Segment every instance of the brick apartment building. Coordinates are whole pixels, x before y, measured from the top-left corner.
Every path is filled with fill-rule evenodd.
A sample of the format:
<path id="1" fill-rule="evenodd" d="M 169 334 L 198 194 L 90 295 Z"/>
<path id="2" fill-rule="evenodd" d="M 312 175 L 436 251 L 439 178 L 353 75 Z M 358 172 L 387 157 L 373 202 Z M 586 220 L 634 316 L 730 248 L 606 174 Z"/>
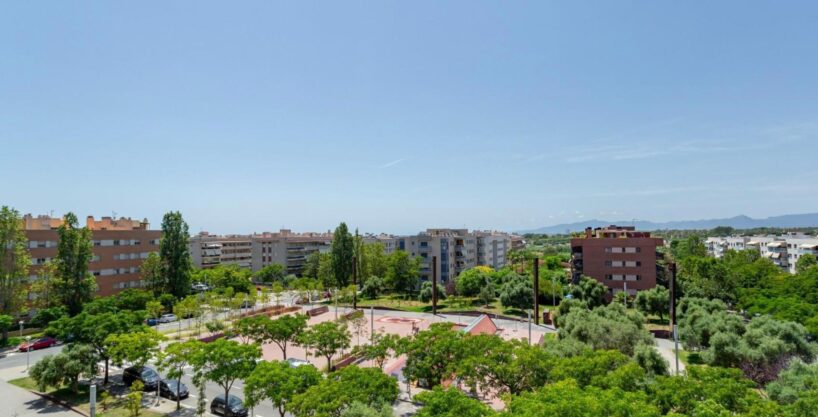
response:
<path id="1" fill-rule="evenodd" d="M 629 295 L 635 295 L 637 291 L 655 288 L 657 278 L 657 247 L 664 245 L 662 239 L 651 237 L 650 233 L 636 231 L 634 227 L 620 227 L 613 225 L 607 227 L 593 229 L 587 228 L 583 237 L 571 239 L 572 258 L 571 263 L 572 277 L 575 282 L 583 275 L 591 277 L 608 287 L 610 296 L 627 288 Z"/>
<path id="2" fill-rule="evenodd" d="M 96 221 L 93 216 L 87 216 L 86 225 L 92 232 L 93 248 L 93 257 L 89 264 L 89 271 L 95 276 L 98 287 L 97 295 L 104 296 L 112 295 L 127 288 L 138 288 L 143 285 L 139 267 L 151 252 L 158 252 L 161 235 L 161 230 L 149 230 L 149 223 L 145 220 L 141 221 L 128 218 L 119 218 L 103 217 Z M 35 217 L 27 213 L 23 219 L 32 264 L 29 281 L 33 282 L 37 280 L 40 267 L 57 256 L 57 249 L 59 238 L 57 230 L 63 223 L 62 219 L 43 215 Z"/>

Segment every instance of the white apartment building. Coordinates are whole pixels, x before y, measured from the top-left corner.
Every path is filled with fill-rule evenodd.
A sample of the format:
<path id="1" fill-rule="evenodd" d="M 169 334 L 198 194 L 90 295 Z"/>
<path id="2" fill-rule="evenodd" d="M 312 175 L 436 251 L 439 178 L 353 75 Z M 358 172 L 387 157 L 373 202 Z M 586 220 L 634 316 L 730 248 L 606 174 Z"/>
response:
<path id="1" fill-rule="evenodd" d="M 795 266 L 799 258 L 806 254 L 818 255 L 818 238 L 801 234 L 793 233 L 779 236 L 748 236 L 712 237 L 707 239 L 706 244 L 709 254 L 720 259 L 727 250 L 757 250 L 761 256 L 769 259 L 783 270 L 795 274 Z"/>
<path id="2" fill-rule="evenodd" d="M 200 268 L 211 268 L 220 265 L 235 265 L 246 268 L 252 267 L 252 237 L 241 235 L 228 235 L 224 236 L 212 235 L 205 231 L 190 238 L 188 242 L 189 250 L 194 265 Z"/>

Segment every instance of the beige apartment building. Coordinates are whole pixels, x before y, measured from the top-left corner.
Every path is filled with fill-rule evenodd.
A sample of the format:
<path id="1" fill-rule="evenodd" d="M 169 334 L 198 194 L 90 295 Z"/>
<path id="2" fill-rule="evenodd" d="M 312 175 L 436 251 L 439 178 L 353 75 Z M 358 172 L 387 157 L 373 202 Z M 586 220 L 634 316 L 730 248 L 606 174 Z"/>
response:
<path id="1" fill-rule="evenodd" d="M 252 268 L 252 254 L 253 240 L 252 236 L 236 235 L 212 235 L 207 232 L 202 232 L 190 238 L 188 242 L 190 254 L 194 265 L 202 269 L 211 268 L 220 265 L 235 265 L 245 268 Z"/>
<path id="2" fill-rule="evenodd" d="M 102 217 L 99 221 L 92 216 L 86 218 L 86 226 L 92 232 L 93 248 L 93 257 L 89 264 L 89 270 L 96 279 L 98 288 L 97 293 L 101 296 L 108 296 L 129 288 L 139 288 L 143 286 L 140 270 L 141 265 L 151 252 L 158 252 L 161 236 L 161 230 L 150 230 L 148 221 L 123 218 Z M 32 264 L 29 281 L 33 282 L 39 279 L 39 270 L 43 264 L 56 258 L 59 238 L 57 230 L 63 223 L 63 219 L 42 215 L 35 217 L 27 213 L 23 219 Z"/>
<path id="3" fill-rule="evenodd" d="M 321 233 L 295 233 L 287 229 L 282 229 L 276 233 L 267 232 L 253 236 L 252 257 L 252 270 L 258 270 L 272 264 L 280 264 L 285 265 L 288 274 L 301 275 L 307 258 L 310 254 L 318 252 L 326 252 L 330 250 L 333 236 L 331 232 Z"/>

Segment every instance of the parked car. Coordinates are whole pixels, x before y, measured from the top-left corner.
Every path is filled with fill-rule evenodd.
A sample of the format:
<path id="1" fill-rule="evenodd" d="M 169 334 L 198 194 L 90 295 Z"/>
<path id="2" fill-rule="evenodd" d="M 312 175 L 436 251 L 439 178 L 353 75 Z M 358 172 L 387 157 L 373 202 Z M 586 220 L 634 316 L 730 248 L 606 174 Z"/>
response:
<path id="1" fill-rule="evenodd" d="M 129 367 L 124 370 L 123 375 L 123 381 L 127 386 L 131 386 L 137 380 L 143 383 L 145 391 L 155 391 L 160 379 L 160 375 L 153 369 L 149 367 Z"/>
<path id="2" fill-rule="evenodd" d="M 144 322 L 149 326 L 156 326 L 158 323 L 157 319 L 155 318 L 149 318 Z"/>
<path id="3" fill-rule="evenodd" d="M 188 387 L 184 383 L 180 383 L 175 379 L 163 379 L 160 384 L 160 396 L 173 400 L 177 400 L 177 384 L 178 386 L 178 399 L 183 399 L 188 398 L 189 394 Z"/>
<path id="4" fill-rule="evenodd" d="M 21 343 L 17 349 L 21 352 L 25 352 L 31 350 L 36 350 L 45 348 L 52 347 L 58 344 L 57 340 L 51 337 L 44 337 L 36 339 L 30 341 Z"/>
<path id="5" fill-rule="evenodd" d="M 308 366 L 312 366 L 313 365 L 309 362 L 305 360 L 294 358 L 288 358 L 286 361 L 290 366 L 291 367 L 295 368 L 296 367 L 310 365 Z"/>
<path id="6" fill-rule="evenodd" d="M 221 415 L 225 417 L 246 417 L 249 415 L 247 408 L 245 408 L 242 401 L 238 397 L 231 395 L 228 396 L 227 401 L 225 401 L 225 396 L 222 394 L 215 397 L 212 401 L 210 407 L 211 414 Z"/>
<path id="7" fill-rule="evenodd" d="M 158 323 L 169 323 L 174 322 L 178 320 L 178 317 L 174 314 L 164 314 L 158 319 Z"/>
<path id="8" fill-rule="evenodd" d="M 210 290 L 209 286 L 203 283 L 196 283 L 191 286 L 191 290 L 194 292 L 204 292 Z"/>

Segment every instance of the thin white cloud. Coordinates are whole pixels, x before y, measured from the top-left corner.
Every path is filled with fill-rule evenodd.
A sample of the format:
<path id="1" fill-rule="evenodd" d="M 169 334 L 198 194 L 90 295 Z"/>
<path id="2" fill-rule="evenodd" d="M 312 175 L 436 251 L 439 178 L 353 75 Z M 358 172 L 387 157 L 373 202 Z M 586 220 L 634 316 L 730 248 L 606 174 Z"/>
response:
<path id="1" fill-rule="evenodd" d="M 399 159 L 389 162 L 378 167 L 379 169 L 383 169 L 391 167 L 399 164 L 405 161 L 406 159 L 407 158 L 402 158 L 400 159 Z"/>

